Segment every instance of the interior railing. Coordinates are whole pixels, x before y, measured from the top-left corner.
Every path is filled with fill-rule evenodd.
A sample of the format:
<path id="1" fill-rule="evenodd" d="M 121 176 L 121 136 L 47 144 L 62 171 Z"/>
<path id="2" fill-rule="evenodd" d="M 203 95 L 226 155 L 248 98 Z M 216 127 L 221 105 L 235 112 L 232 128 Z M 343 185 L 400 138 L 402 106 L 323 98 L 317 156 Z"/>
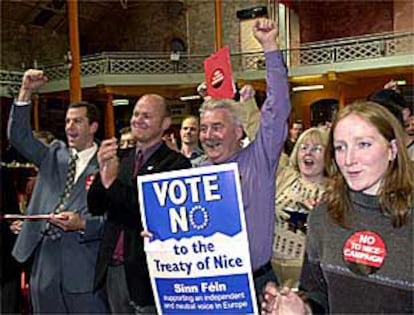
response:
<path id="1" fill-rule="evenodd" d="M 282 51 L 289 68 L 316 65 L 343 63 L 358 60 L 365 60 L 403 55 L 414 55 L 414 32 L 404 32 L 402 33 L 387 33 L 346 38 L 305 44 L 300 47 Z M 91 76 L 112 75 L 169 74 L 192 73 L 203 73 L 203 62 L 207 55 L 191 55 L 181 54 L 177 57 L 169 54 L 133 52 L 102 52 L 102 53 L 81 57 L 81 73 L 83 77 Z M 231 58 L 233 71 L 238 72 L 258 71 L 264 69 L 264 57 L 262 52 L 232 53 Z M 44 70 L 50 80 L 68 80 L 70 65 L 62 63 L 57 64 L 39 65 L 38 68 Z M 22 71 L 12 71 L 0 70 L 0 87 L 14 90 L 20 86 Z"/>

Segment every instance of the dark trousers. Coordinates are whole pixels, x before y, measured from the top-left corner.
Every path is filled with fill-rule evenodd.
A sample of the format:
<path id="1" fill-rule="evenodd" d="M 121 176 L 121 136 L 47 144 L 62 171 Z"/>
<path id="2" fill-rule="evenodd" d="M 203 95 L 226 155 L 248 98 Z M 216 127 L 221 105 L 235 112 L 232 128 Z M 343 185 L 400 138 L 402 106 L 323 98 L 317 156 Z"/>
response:
<path id="1" fill-rule="evenodd" d="M 21 305 L 22 301 L 20 289 L 20 275 L 16 275 L 16 278 L 11 279 L 6 281 L 0 285 L 0 296 L 1 294 L 0 303 L 0 314 L 17 314 L 21 313 Z"/>
<path id="2" fill-rule="evenodd" d="M 107 274 L 106 279 L 106 294 L 108 298 L 109 307 L 112 314 L 138 314 L 157 315 L 156 311 L 155 306 L 140 306 L 130 299 L 130 297 L 126 279 L 125 268 L 123 264 L 113 265 L 108 266 Z"/>

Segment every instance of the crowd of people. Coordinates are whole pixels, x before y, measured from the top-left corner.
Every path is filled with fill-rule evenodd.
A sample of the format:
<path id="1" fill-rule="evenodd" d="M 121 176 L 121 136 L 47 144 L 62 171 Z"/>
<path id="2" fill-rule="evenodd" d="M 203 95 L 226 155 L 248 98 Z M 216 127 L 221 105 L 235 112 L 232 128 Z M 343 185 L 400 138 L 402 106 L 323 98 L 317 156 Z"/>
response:
<path id="1" fill-rule="evenodd" d="M 30 120 L 32 92 L 48 83 L 42 70 L 26 70 L 21 87 L 10 114 L 7 134 L 11 145 L 38 169 L 36 181 L 25 213 L 29 215 L 48 215 L 47 220 L 1 221 L 1 232 L 8 237 L 7 244 L 14 244 L 13 248 L 2 247 L 9 265 L 30 264 L 30 297 L 33 313 L 70 313 L 157 314 L 146 260 L 136 181 L 137 176 L 187 168 L 235 162 L 239 170 L 254 285 L 261 314 L 364 313 L 412 313 L 414 309 L 414 234 L 414 113 L 393 85 L 339 110 L 328 125 L 305 129 L 301 120 L 288 124 L 291 109 L 287 71 L 278 44 L 277 29 L 272 20 L 260 18 L 253 24 L 253 35 L 264 51 L 266 70 L 266 99 L 259 109 L 255 101 L 253 88 L 248 84 L 239 90 L 240 100 L 205 98 L 200 107 L 200 115 L 183 118 L 180 131 L 180 145 L 167 133 L 172 123 L 167 102 L 160 94 L 145 94 L 135 103 L 129 126 L 120 131 L 121 138 L 104 139 L 98 146 L 95 136 L 99 126 L 99 113 L 95 105 L 85 101 L 69 104 L 65 119 L 66 142 L 57 139 L 45 141 L 33 134 Z M 3 275 L 1 311 L 14 312 L 5 306 L 7 299 Z M 2 211 L 10 207 L 2 192 Z"/>

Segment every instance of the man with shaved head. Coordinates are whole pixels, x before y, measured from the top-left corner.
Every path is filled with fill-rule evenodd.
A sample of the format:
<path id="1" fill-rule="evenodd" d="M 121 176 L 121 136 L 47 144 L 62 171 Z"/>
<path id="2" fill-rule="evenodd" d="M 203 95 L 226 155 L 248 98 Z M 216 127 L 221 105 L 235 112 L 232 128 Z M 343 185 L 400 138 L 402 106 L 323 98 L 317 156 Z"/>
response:
<path id="1" fill-rule="evenodd" d="M 111 312 L 115 314 L 156 314 L 155 305 L 144 250 L 144 245 L 140 233 L 143 229 L 138 205 L 137 176 L 191 167 L 191 163 L 184 156 L 168 147 L 162 139 L 163 134 L 170 126 L 171 120 L 167 104 L 162 96 L 154 94 L 146 94 L 139 99 L 134 108 L 130 122 L 131 132 L 136 141 L 136 147 L 125 150 L 120 160 L 117 156 L 118 145 L 116 138 L 104 140 L 98 152 L 98 159 L 100 171 L 90 189 L 88 196 L 89 211 L 97 215 L 107 214 L 107 222 L 102 243 L 97 260 L 95 284 L 96 289 L 103 289 L 107 296 Z"/>
<path id="2" fill-rule="evenodd" d="M 180 134 L 181 142 L 181 147 L 180 152 L 185 156 L 190 159 L 193 166 L 198 166 L 198 164 L 206 158 L 202 158 L 203 152 L 199 146 L 199 118 L 191 115 L 184 118 L 181 124 Z"/>

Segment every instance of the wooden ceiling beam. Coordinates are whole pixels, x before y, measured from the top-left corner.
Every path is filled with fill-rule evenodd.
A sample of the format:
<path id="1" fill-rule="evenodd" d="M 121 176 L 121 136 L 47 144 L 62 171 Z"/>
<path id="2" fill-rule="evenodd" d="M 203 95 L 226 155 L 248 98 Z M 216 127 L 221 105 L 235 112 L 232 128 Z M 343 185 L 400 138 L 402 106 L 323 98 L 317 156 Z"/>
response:
<path id="1" fill-rule="evenodd" d="M 154 93 L 159 94 L 167 98 L 174 99 L 184 95 L 191 93 L 196 94 L 196 87 L 191 85 L 185 86 L 130 86 L 97 86 L 99 94 L 111 94 L 121 96 L 137 97 L 149 93 Z"/>
<path id="2" fill-rule="evenodd" d="M 27 7 L 31 7 L 40 10 L 47 10 L 52 12 L 58 15 L 67 16 L 66 9 L 55 9 L 47 6 L 47 5 L 35 3 L 28 1 L 23 1 L 19 3 Z M 93 22 L 99 22 L 99 20 L 97 19 L 92 18 L 89 16 L 79 14 L 79 18 Z"/>

